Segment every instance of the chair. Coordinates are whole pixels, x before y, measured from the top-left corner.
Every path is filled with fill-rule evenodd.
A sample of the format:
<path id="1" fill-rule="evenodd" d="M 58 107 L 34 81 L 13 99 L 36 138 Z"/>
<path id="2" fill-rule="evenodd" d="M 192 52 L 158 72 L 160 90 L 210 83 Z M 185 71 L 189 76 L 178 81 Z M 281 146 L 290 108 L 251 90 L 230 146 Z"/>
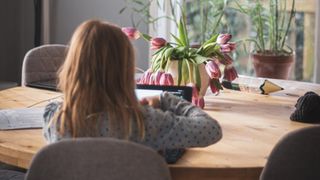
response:
<path id="1" fill-rule="evenodd" d="M 311 126 L 313 127 L 304 128 L 290 133 L 280 140 L 276 145 L 272 151 L 270 155 L 266 165 L 261 174 L 260 180 L 311 180 L 320 179 L 320 126 Z"/>
<path id="2" fill-rule="evenodd" d="M 51 180 L 89 180 L 91 179 L 98 180 L 170 180 L 170 174 L 167 166 L 162 157 L 153 150 L 147 147 L 131 142 L 109 138 L 80 138 L 76 140 L 64 140 L 47 146 L 42 149 L 36 154 L 26 175 L 26 180 L 38 180 L 42 179 Z"/>
<path id="3" fill-rule="evenodd" d="M 57 71 L 61 65 L 64 61 L 66 53 L 67 47 L 66 45 L 54 44 L 50 44 L 48 45 L 43 45 L 32 49 L 27 52 L 25 56 L 23 62 L 22 71 L 22 75 L 21 86 L 25 86 L 33 82 L 46 81 L 56 81 L 56 75 Z"/>
<path id="4" fill-rule="evenodd" d="M 12 170 L 0 169 L 0 180 L 24 180 L 25 174 L 21 172 Z"/>

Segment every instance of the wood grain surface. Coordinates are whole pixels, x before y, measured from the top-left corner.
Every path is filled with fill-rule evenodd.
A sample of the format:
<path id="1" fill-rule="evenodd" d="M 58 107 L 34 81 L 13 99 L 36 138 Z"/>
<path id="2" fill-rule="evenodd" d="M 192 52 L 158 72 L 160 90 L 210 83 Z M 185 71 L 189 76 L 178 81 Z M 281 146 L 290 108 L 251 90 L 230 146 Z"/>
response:
<path id="1" fill-rule="evenodd" d="M 182 158 L 175 165 L 169 165 L 173 179 L 179 180 L 204 179 L 202 180 L 217 179 L 237 180 L 240 179 L 258 179 L 261 171 L 265 164 L 270 152 L 279 139 L 289 132 L 304 127 L 311 126 L 308 124 L 294 122 L 289 119 L 290 115 L 294 110 L 294 106 L 298 98 L 306 92 L 310 90 L 320 93 L 320 85 L 316 84 L 288 81 L 274 81 L 286 89 L 285 90 L 266 95 L 235 91 L 225 90 L 216 96 L 208 92 L 205 98 L 206 104 L 205 111 L 213 117 L 218 120 L 222 127 L 223 133 L 223 139 L 216 144 L 203 148 L 192 148 L 188 149 Z M 0 131 L 0 161 L 21 167 L 28 168 L 30 162 L 33 156 L 45 143 L 41 129 L 31 129 L 27 130 L 20 130 Z M 23 87 L 18 87 L 0 91 L 0 109 L 9 108 L 40 106 L 44 106 L 49 100 L 61 97 L 60 93 Z"/>

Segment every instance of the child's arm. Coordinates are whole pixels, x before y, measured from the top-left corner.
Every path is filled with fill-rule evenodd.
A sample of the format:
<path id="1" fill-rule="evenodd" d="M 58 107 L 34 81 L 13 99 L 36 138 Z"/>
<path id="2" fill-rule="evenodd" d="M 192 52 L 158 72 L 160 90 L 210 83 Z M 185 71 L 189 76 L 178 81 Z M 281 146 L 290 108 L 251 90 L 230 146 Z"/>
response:
<path id="1" fill-rule="evenodd" d="M 211 117 L 201 109 L 187 101 L 173 95 L 166 93 L 162 93 L 160 100 L 160 109 L 150 108 L 152 107 L 146 107 L 146 112 L 145 116 L 146 120 L 146 136 L 145 143 L 150 145 L 157 149 L 175 148 L 196 147 L 202 147 L 207 146 L 214 143 L 218 141 L 222 138 L 222 131 L 220 126 L 216 120 Z"/>

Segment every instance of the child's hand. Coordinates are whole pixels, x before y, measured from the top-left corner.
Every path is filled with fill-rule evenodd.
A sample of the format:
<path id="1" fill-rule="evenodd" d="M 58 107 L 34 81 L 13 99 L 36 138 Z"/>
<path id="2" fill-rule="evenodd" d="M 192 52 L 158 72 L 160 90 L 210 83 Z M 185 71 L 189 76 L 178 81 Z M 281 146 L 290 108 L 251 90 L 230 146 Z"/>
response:
<path id="1" fill-rule="evenodd" d="M 151 97 L 146 97 L 140 100 L 140 104 L 143 105 L 147 105 L 151 106 L 155 108 L 160 108 L 160 96 L 149 96 Z"/>

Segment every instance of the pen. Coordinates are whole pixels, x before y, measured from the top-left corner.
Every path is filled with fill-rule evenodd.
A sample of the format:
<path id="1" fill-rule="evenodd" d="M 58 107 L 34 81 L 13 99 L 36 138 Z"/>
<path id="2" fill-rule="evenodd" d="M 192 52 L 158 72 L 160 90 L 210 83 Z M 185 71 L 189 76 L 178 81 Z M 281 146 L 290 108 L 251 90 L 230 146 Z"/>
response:
<path id="1" fill-rule="evenodd" d="M 263 83 L 257 84 L 256 82 L 254 83 L 250 83 L 250 79 L 249 81 L 244 81 L 242 78 L 242 83 L 240 82 L 232 82 L 225 80 L 222 81 L 222 85 L 224 88 L 233 90 L 249 92 L 263 94 L 267 95 L 267 94 L 278 91 L 283 90 L 283 88 L 267 79 L 264 80 Z"/>

